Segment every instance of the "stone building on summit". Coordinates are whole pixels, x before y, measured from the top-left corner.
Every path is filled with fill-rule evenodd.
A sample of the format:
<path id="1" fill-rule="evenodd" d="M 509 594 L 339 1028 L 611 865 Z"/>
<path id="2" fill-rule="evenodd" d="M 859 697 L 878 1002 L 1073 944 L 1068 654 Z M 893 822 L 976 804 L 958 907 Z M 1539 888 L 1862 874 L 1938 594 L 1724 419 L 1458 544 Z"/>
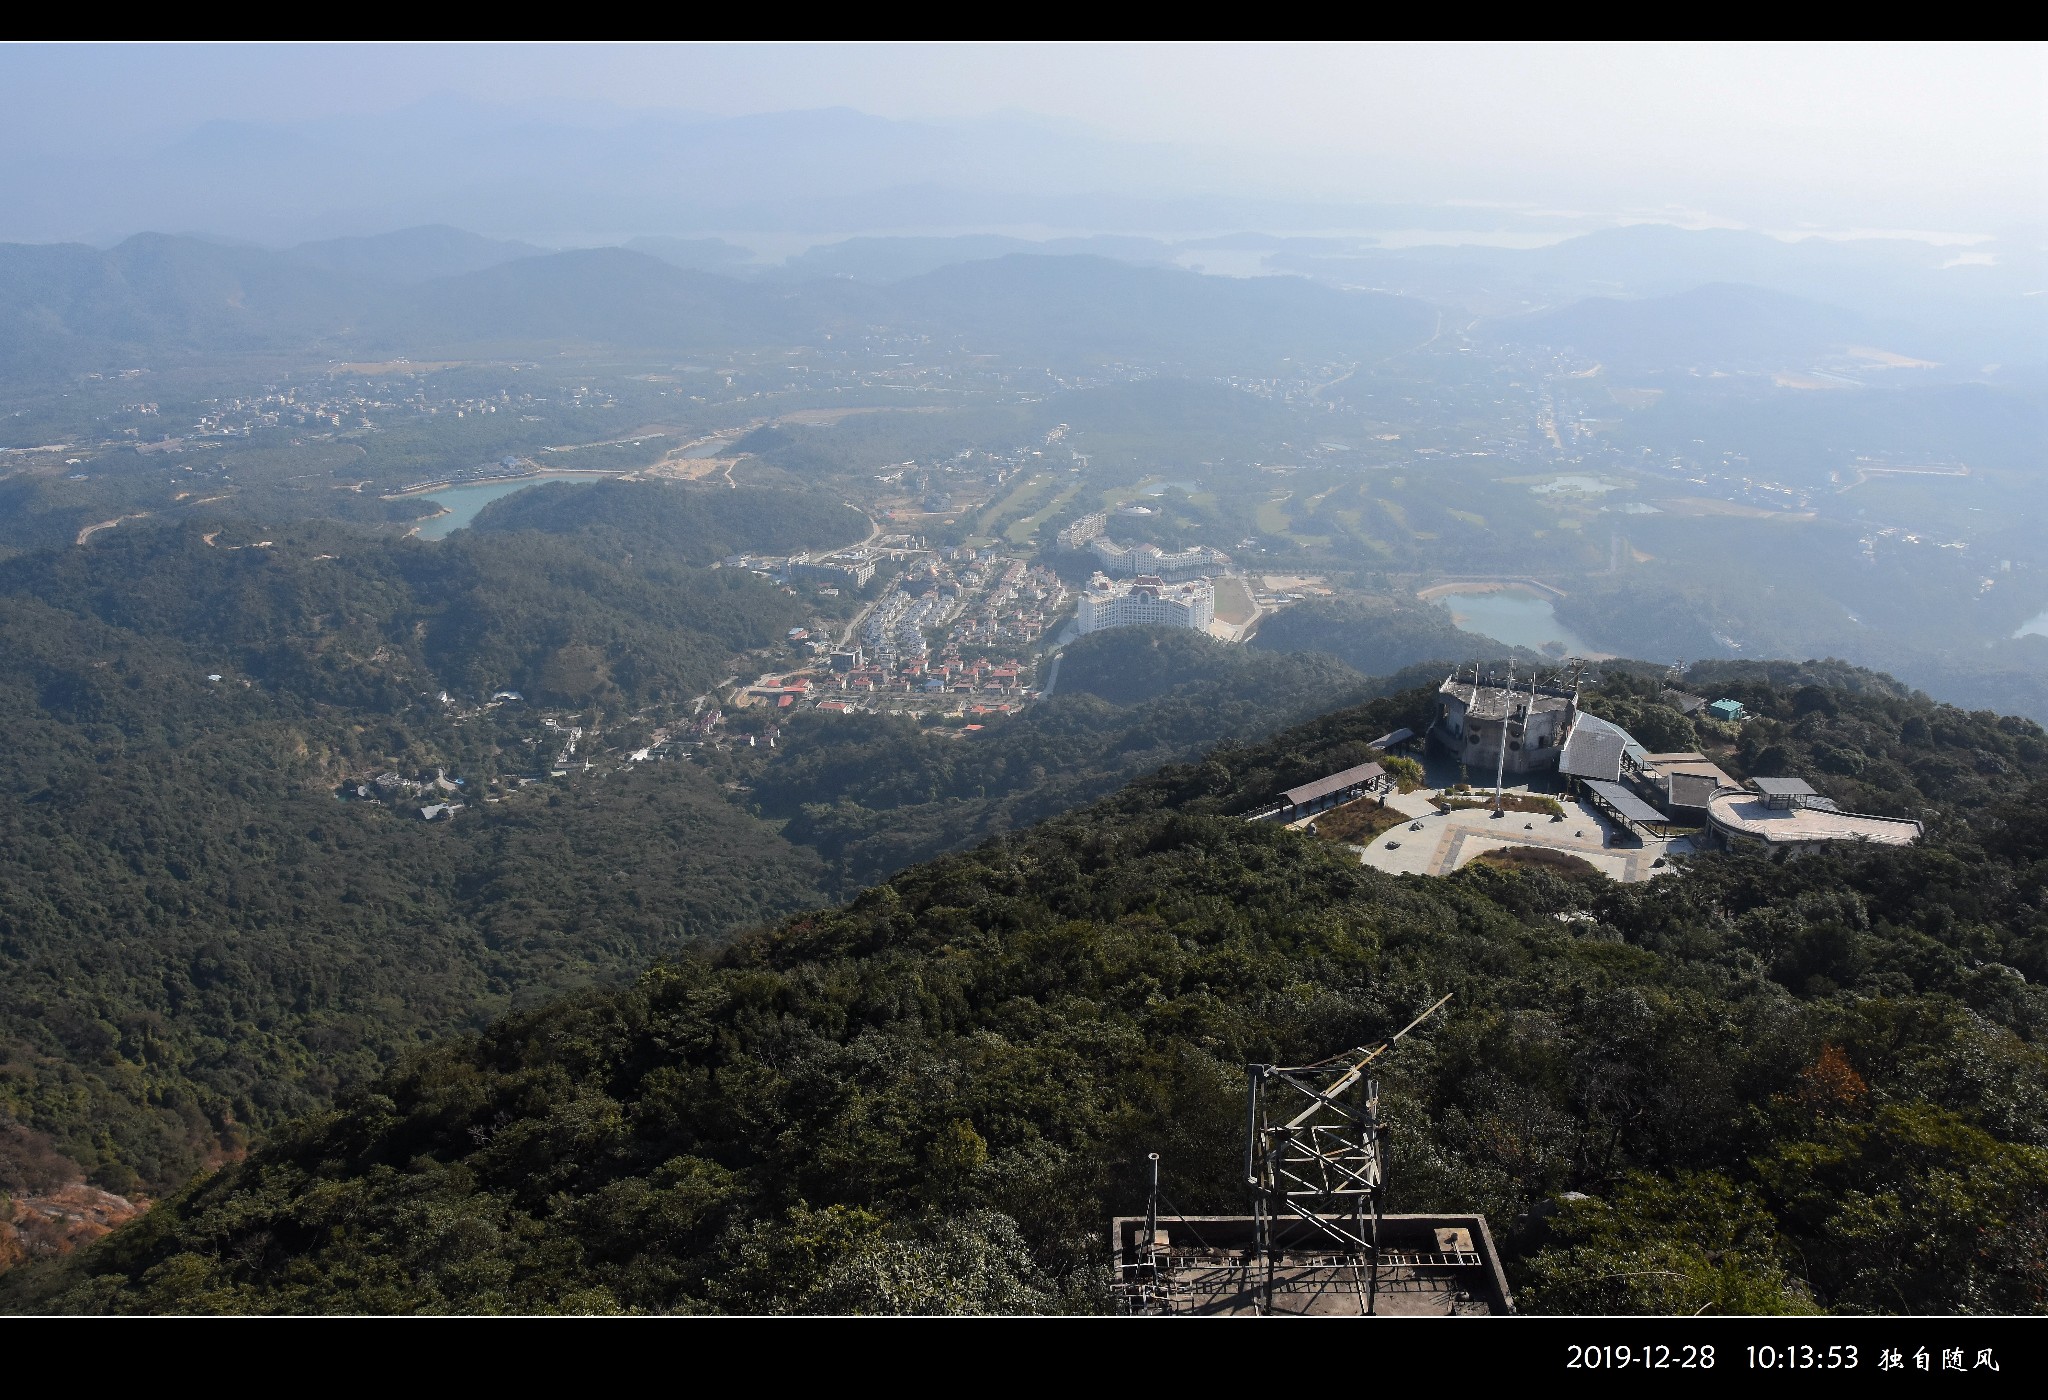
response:
<path id="1" fill-rule="evenodd" d="M 1478 676 L 1468 681 L 1453 674 L 1440 685 L 1432 738 L 1456 760 L 1492 771 L 1498 765 L 1511 775 L 1556 771 L 1561 751 L 1579 713 L 1577 687 Z M 1500 763 L 1504 728 L 1506 732 L 1505 763 Z"/>

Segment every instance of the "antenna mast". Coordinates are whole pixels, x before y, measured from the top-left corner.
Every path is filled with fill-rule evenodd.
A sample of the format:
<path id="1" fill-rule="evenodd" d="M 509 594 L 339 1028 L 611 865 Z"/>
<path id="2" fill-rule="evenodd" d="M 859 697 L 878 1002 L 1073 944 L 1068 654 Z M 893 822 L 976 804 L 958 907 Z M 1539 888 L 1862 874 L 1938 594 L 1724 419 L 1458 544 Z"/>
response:
<path id="1" fill-rule="evenodd" d="M 1496 816 L 1502 815 L 1503 807 L 1504 768 L 1512 703 L 1513 671 L 1513 661 L 1510 659 L 1506 682 L 1502 689 L 1503 714 L 1496 777 L 1496 797 L 1494 811 Z"/>
<path id="2" fill-rule="evenodd" d="M 1301 1221 L 1353 1259 L 1363 1256 L 1367 1277 L 1366 1312 L 1374 1311 L 1380 1266 L 1379 1230 L 1385 1183 L 1383 1128 L 1378 1116 L 1379 1088 L 1366 1073 L 1401 1041 L 1453 999 L 1447 994 L 1390 1038 L 1375 1045 L 1357 1047 L 1303 1067 L 1248 1064 L 1248 1130 L 1244 1171 L 1254 1204 L 1254 1251 L 1265 1263 L 1264 1310 L 1271 1310 L 1275 1266 L 1279 1255 L 1275 1224 Z M 1363 1102 L 1346 1097 L 1363 1080 Z"/>

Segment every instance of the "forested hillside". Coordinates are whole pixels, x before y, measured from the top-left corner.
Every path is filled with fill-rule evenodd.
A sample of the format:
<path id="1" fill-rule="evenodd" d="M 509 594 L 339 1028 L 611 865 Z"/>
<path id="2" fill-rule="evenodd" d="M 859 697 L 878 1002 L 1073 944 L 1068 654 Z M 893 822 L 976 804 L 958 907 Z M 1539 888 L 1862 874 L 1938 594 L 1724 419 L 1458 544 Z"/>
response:
<path id="1" fill-rule="evenodd" d="M 0 692 L 11 720 L 0 780 L 0 1109 L 96 1183 L 160 1192 L 284 1116 L 309 1109 L 411 1046 L 531 997 L 629 973 L 668 948 L 782 915 L 821 898 L 819 863 L 734 806 L 706 771 L 683 766 L 481 804 L 493 776 L 532 770 L 539 726 L 520 709 L 477 712 L 473 697 L 506 682 L 582 705 L 684 697 L 714 678 L 732 651 L 781 630 L 788 601 L 750 576 L 654 569 L 633 576 L 544 536 L 499 536 L 434 545 L 336 535 L 282 535 L 264 546 L 197 529 L 124 534 L 92 549 L 20 558 L 0 566 Z M 337 784 L 387 764 L 464 779 L 470 806 L 461 823 L 427 825 L 406 810 L 336 798 Z M 434 698 L 445 685 L 473 698 L 455 709 Z"/>
<path id="2" fill-rule="evenodd" d="M 26 556 L 0 564 L 0 592 L 136 634 L 177 643 L 197 660 L 320 702 L 388 711 L 442 687 L 480 695 L 507 686 L 566 703 L 688 698 L 718 680 L 730 652 L 765 644 L 808 615 L 797 603 L 748 573 L 698 570 L 658 554 L 635 561 L 607 550 L 535 533 L 469 532 L 432 544 L 311 526 L 257 533 L 245 525 L 218 531 L 197 525 L 116 532 L 90 548 Z"/>
<path id="3" fill-rule="evenodd" d="M 1475 647 L 1483 647 L 1490 657 L 1514 656 L 1522 662 L 1543 662 L 1547 658 L 1478 638 L 1458 628 L 1443 608 L 1389 598 L 1305 602 L 1262 620 L 1251 646 L 1264 651 L 1327 653 L 1366 675 L 1384 675 L 1421 662 L 1441 660 L 1464 663 L 1476 660 Z"/>
<path id="4" fill-rule="evenodd" d="M 375 1085 L 301 1121 L 92 1250 L 6 1278 L 7 1303 L 73 1311 L 550 1310 L 1022 1311 L 1102 1308 L 1103 1222 L 1142 1204 L 1144 1153 L 1161 1152 L 1168 1195 L 1187 1213 L 1241 1210 L 1242 1063 L 1314 1058 L 1389 1030 L 1447 991 L 1453 1009 L 1387 1065 L 1394 1209 L 1482 1209 L 1503 1241 L 1522 1307 L 1543 1312 L 2040 1311 L 2048 1302 L 2040 1243 L 2048 1222 L 2048 997 L 2048 754 L 2039 725 L 1941 707 L 1880 683 L 1826 686 L 1827 669 L 1755 667 L 1727 676 L 1759 714 L 1729 762 L 1781 761 L 1833 794 L 1855 781 L 1930 819 L 1926 845 L 1795 859 L 1695 857 L 1675 876 L 1632 885 L 1472 868 L 1441 880 L 1387 877 L 1312 837 L 1228 816 L 1249 798 L 1354 759 L 1369 738 L 1424 717 L 1427 688 L 1374 701 L 1143 779 L 1096 806 L 910 870 L 839 909 L 796 917 L 723 950 L 670 957 L 629 988 L 587 992 L 419 1053 Z M 1858 732 L 1886 751 L 1860 775 L 1830 774 L 1820 760 Z M 1622 674 L 1606 692 L 1614 704 L 1653 704 L 1654 685 Z"/>
<path id="5" fill-rule="evenodd" d="M 693 487 L 660 482 L 605 481 L 593 484 L 545 483 L 492 502 L 479 512 L 470 529 L 484 534 L 529 531 L 576 536 L 598 552 L 622 561 L 646 552 L 684 564 L 707 565 L 742 549 L 772 554 L 838 547 L 858 542 L 870 532 L 870 523 L 860 511 L 823 494 L 756 487 Z"/>

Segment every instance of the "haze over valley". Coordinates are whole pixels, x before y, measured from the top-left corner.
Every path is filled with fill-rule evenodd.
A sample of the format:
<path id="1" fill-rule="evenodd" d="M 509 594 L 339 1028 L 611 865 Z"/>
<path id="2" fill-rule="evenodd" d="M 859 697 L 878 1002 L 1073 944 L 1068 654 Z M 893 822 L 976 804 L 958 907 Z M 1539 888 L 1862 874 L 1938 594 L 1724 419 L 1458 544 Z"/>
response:
<path id="1" fill-rule="evenodd" d="M 14 721 L 0 775 L 0 1308 L 69 1311 L 1147 1311 L 1163 1234 L 1118 1267 L 1100 1241 L 1147 1214 L 1141 1163 L 1158 1150 L 1191 1217 L 1242 1211 L 1244 1072 L 1374 1044 L 1455 990 L 1386 1082 L 1414 1144 L 1386 1208 L 1478 1227 L 1502 1312 L 2039 1311 L 2048 1121 L 2041 1098 L 2048 723 L 2048 225 L 2041 134 L 2007 109 L 2043 89 L 2041 50 L 1431 46 L 1078 47 L 496 48 L 209 48 L 13 46 L 0 244 L 0 687 Z M 1911 1270 L 1884 1262 L 1901 1226 L 1861 1210 L 1906 1159 L 1960 1183 Z M 1620 1282 L 1587 1261 L 1633 1248 L 1664 1262 Z M 1731 802 L 1807 824 L 1774 847 Z M 1764 97 L 1708 101 L 1748 73 Z"/>

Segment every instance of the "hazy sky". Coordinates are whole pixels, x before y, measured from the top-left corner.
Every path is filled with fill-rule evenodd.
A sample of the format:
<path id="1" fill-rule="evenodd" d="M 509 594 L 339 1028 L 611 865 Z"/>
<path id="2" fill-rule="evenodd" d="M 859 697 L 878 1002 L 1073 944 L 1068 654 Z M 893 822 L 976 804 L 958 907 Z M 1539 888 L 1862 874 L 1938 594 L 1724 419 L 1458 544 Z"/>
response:
<path id="1" fill-rule="evenodd" d="M 278 121 L 378 112 L 446 92 L 492 101 L 545 99 L 732 115 L 841 105 L 895 118 L 952 120 L 1023 111 L 1122 138 L 1196 147 L 1215 187 L 1352 198 L 1368 181 L 1381 196 L 1684 211 L 1767 224 L 1808 217 L 1894 226 L 1978 228 L 2041 220 L 2048 177 L 2048 45 L 984 45 L 861 45 L 6 46 L 0 49 L 0 134 L 16 154 L 144 145 L 215 117 Z"/>

